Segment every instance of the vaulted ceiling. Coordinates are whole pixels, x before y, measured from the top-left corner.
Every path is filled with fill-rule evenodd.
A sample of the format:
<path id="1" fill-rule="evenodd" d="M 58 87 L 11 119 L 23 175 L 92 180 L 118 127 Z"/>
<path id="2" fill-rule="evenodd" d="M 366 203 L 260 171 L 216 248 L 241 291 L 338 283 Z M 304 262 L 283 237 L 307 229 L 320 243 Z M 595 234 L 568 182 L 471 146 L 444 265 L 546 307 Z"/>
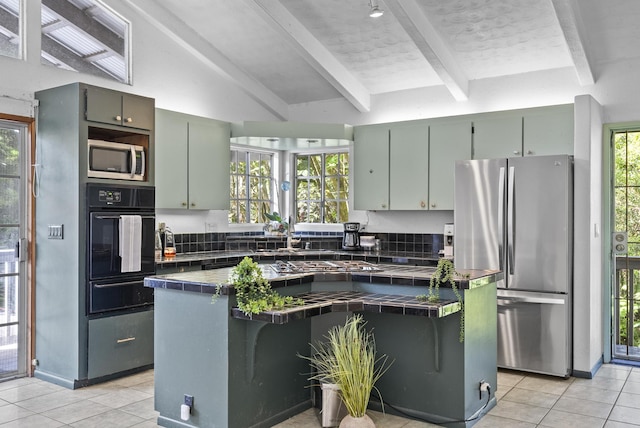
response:
<path id="1" fill-rule="evenodd" d="M 469 81 L 567 67 L 574 69 L 577 81 L 583 86 L 596 83 L 601 64 L 640 56 L 640 2 L 633 0 L 421 0 L 382 0 L 373 2 L 386 12 L 379 18 L 369 18 L 370 0 L 222 0 L 211 2 L 192 0 L 127 0 L 156 25 L 215 69 L 240 86 L 258 101 L 278 116 L 285 117 L 287 105 L 345 97 L 359 111 L 369 111 L 373 94 L 417 88 L 444 85 L 456 101 L 470 98 Z"/>
<path id="2" fill-rule="evenodd" d="M 595 85 L 605 64 L 640 57 L 640 0 L 280 0 L 122 0 L 208 67 L 229 80 L 276 116 L 285 119 L 290 105 L 342 98 L 347 100 L 360 112 L 370 111 L 372 95 L 418 88 L 441 86 L 446 89 L 454 100 L 462 101 L 473 97 L 470 81 L 556 69 L 572 69 L 580 86 Z M 379 19 L 369 17 L 371 2 L 385 12 Z M 45 6 L 51 7 L 65 0 L 42 0 Z"/>

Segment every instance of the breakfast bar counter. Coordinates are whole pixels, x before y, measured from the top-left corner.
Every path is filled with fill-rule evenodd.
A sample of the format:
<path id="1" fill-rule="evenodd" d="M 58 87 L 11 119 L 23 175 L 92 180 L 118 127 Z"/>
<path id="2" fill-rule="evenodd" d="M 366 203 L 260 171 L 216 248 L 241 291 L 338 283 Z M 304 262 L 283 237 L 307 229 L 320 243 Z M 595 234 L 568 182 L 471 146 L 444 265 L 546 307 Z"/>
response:
<path id="1" fill-rule="evenodd" d="M 386 354 L 394 363 L 377 384 L 385 403 L 385 411 L 455 427 L 471 426 L 495 404 L 495 397 L 479 390 L 480 381 L 487 382 L 495 389 L 497 379 L 496 358 L 496 282 L 503 273 L 494 271 L 468 271 L 456 283 L 464 298 L 464 323 L 460 304 L 450 288 L 440 285 L 441 302 L 435 304 L 422 301 L 415 296 L 427 294 L 434 266 L 378 264 L 355 271 L 278 272 L 272 261 L 260 265 L 265 276 L 280 294 L 303 298 L 304 305 L 248 316 L 236 309 L 233 288 L 230 284 L 231 267 L 148 277 L 144 285 L 155 288 L 155 407 L 159 412 L 158 425 L 170 427 L 269 427 L 313 406 L 318 401 L 308 379 L 310 372 L 308 362 L 297 355 L 310 355 L 310 343 L 320 340 L 332 326 L 343 323 L 350 312 L 362 313 L 369 329 L 373 329 L 379 355 Z M 194 397 L 188 422 L 180 419 L 180 408 L 186 394 Z M 381 410 L 382 405 L 373 397 L 369 408 Z"/>

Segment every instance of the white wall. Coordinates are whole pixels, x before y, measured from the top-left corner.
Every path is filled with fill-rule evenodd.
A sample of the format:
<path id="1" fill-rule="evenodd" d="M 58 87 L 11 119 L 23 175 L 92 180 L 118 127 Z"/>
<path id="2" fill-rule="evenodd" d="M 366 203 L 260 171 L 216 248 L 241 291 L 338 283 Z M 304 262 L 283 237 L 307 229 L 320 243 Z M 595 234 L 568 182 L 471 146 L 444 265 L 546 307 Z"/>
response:
<path id="1" fill-rule="evenodd" d="M 603 202 L 601 189 L 603 160 L 602 143 L 602 108 L 590 95 L 578 96 L 575 101 L 574 200 L 574 333 L 573 341 L 574 351 L 574 370 L 590 374 L 599 363 L 603 353 L 603 266 L 605 262 L 603 254 L 602 217 Z"/>

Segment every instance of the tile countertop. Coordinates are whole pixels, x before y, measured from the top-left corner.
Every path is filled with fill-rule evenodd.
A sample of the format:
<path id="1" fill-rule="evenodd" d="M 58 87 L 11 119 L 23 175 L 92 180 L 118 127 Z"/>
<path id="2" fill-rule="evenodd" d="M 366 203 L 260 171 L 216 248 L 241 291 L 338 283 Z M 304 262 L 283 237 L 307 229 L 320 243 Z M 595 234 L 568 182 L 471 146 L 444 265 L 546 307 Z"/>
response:
<path id="1" fill-rule="evenodd" d="M 393 294 L 393 285 L 428 287 L 431 276 L 435 269 L 433 266 L 413 266 L 390 264 L 378 264 L 382 271 L 369 272 L 309 273 L 278 273 L 273 270 L 270 263 L 262 263 L 260 266 L 266 279 L 270 281 L 273 288 L 277 288 L 321 281 L 349 281 L 373 284 L 389 285 L 389 292 L 384 294 L 351 291 L 329 292 L 309 292 L 298 295 L 306 302 L 300 306 L 248 316 L 236 308 L 232 308 L 232 316 L 236 318 L 258 320 L 278 324 L 336 311 L 364 311 L 385 312 L 432 317 L 441 317 L 460 311 L 460 304 L 456 301 L 443 301 L 436 303 L 420 302 L 413 296 Z M 233 288 L 230 284 L 230 278 L 233 266 L 214 269 L 161 275 L 145 278 L 145 286 L 154 288 L 169 289 L 213 295 L 219 286 L 222 295 L 233 294 Z M 501 271 L 470 270 L 460 272 L 465 278 L 455 279 L 460 289 L 472 289 L 495 282 L 502 277 Z"/>
<path id="2" fill-rule="evenodd" d="M 234 251 L 217 251 L 181 254 L 171 258 L 163 258 L 155 263 L 161 268 L 195 266 L 210 266 L 215 267 L 234 266 L 247 255 L 257 261 L 294 260 L 363 260 L 375 263 L 387 263 L 430 266 L 435 266 L 440 257 L 436 254 L 359 251 L 329 250 L 309 250 L 297 249 L 293 251 L 281 250 L 256 250 Z"/>

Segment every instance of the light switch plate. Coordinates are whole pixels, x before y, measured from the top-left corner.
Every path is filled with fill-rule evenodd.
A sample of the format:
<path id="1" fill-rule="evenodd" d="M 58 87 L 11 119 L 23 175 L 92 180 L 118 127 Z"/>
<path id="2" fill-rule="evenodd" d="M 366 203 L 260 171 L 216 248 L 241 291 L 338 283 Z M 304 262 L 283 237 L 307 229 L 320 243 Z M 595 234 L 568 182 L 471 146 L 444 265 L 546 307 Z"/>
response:
<path id="1" fill-rule="evenodd" d="M 48 225 L 48 239 L 63 239 L 63 225 Z"/>

